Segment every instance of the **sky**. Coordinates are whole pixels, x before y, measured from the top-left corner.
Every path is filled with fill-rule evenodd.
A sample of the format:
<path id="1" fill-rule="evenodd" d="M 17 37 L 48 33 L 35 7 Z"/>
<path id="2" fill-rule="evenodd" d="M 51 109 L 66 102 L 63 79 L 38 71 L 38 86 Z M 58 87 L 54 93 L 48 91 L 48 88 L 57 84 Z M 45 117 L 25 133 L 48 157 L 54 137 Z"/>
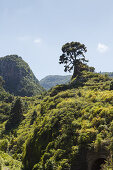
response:
<path id="1" fill-rule="evenodd" d="M 7 55 L 16 54 L 22 57 L 29 65 L 35 75 L 39 80 L 43 78 L 48 75 L 70 75 L 64 72 L 64 65 L 59 65 L 59 57 L 62 53 L 61 49 L 64 44 L 68 42 L 76 41 L 84 44 L 87 48 L 87 52 L 85 56 L 89 61 L 88 65 L 95 67 L 96 72 L 113 72 L 113 0 L 0 0 L 0 58 Z"/>

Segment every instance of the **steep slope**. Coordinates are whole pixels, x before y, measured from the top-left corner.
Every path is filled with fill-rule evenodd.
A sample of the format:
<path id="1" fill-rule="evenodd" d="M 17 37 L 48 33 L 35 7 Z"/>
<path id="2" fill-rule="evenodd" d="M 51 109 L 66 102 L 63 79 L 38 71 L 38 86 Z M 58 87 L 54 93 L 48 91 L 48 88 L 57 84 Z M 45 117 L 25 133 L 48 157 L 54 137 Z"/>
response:
<path id="1" fill-rule="evenodd" d="M 9 143 L 7 138 L 9 137 L 7 136 L 8 137 L 5 136 L 4 138 L 3 132 L 7 133 L 6 132 L 5 130 L 4 132 L 4 123 L 9 119 L 10 115 L 11 103 L 13 102 L 14 98 L 14 96 L 13 96 L 4 90 L 3 86 L 2 86 L 4 81 L 3 80 L 1 76 L 0 78 L 0 170 L 4 169 L 9 169 L 9 165 L 11 169 L 19 170 L 19 167 L 20 169 L 22 163 L 19 161 L 15 160 L 10 156 L 9 156 L 7 152 L 6 154 L 7 147 Z M 7 167 L 8 165 L 8 168 Z"/>
<path id="2" fill-rule="evenodd" d="M 6 121 L 9 117 L 10 108 L 10 104 L 13 100 L 14 97 L 10 94 L 4 90 L 3 85 L 3 80 L 1 76 L 0 79 L 0 126 L 2 122 Z M 1 132 L 0 130 L 0 134 L 1 136 Z"/>
<path id="3" fill-rule="evenodd" d="M 76 170 L 89 170 L 88 167 L 89 163 L 87 159 L 88 154 L 90 153 L 99 155 L 101 151 L 105 153 L 106 155 L 111 153 L 111 150 L 113 138 L 113 91 L 108 89 L 110 89 L 111 79 L 107 76 L 95 73 L 88 72 L 84 72 L 81 76 L 77 77 L 70 82 L 72 83 L 65 85 L 58 85 L 48 92 L 44 98 L 40 95 L 31 97 L 21 97 L 23 105 L 22 113 L 23 117 L 17 126 L 8 131 L 6 129 L 7 122 L 12 116 L 12 109 L 15 105 L 15 101 L 19 98 L 16 98 L 12 103 L 1 102 L 2 106 L 4 104 L 10 108 L 8 112 L 4 113 L 10 116 L 10 117 L 2 121 L 0 128 L 0 158 L 2 158 L 2 166 L 11 169 L 16 169 L 20 170 L 22 168 L 22 164 L 21 160 L 23 160 L 23 165 L 25 170 L 45 170 Z M 5 106 L 1 109 L 5 111 Z"/>
<path id="4" fill-rule="evenodd" d="M 90 161 L 88 163 L 88 154 L 91 153 L 93 157 L 93 155 L 100 155 L 101 152 L 104 152 L 105 159 L 107 159 L 106 155 L 110 154 L 112 150 L 113 132 L 113 90 L 109 91 L 111 79 L 107 76 L 95 73 L 88 72 L 84 72 L 80 77 L 76 77 L 69 85 L 59 85 L 55 87 L 50 91 L 49 95 L 45 97 L 41 103 L 40 112 L 38 115 L 36 122 L 37 122 L 34 132 L 30 137 L 26 145 L 23 162 L 24 164 L 24 168 L 30 170 L 43 170 L 41 169 L 50 170 L 76 170 L 88 170 L 88 168 Z M 100 168 L 100 164 L 99 164 L 97 169 Z"/>
<path id="5" fill-rule="evenodd" d="M 40 97 L 42 96 L 24 97 L 20 97 L 12 96 L 4 91 L 4 98 L 2 99 L 0 99 L 0 170 L 2 169 L 15 170 L 22 170 L 22 160 L 21 162 L 22 157 L 23 147 L 30 134 L 32 134 L 34 130 L 36 123 L 36 119 L 38 115 L 40 106 L 39 105 L 41 99 Z M 22 119 L 18 122 L 19 118 L 18 115 L 19 113 L 22 114 Z M 22 104 L 21 102 L 22 105 L 17 105 L 18 98 L 20 100 L 21 100 Z M 7 126 L 10 122 L 11 123 L 9 128 L 7 128 Z M 12 123 L 11 120 L 12 118 L 14 118 Z M 1 95 L 2 91 L 0 91 L 0 93 Z M 37 98 L 39 97 L 40 99 Z M 9 100 L 6 99 L 11 99 Z M 15 117 L 14 115 L 15 113 Z"/>
<path id="6" fill-rule="evenodd" d="M 0 60 L 0 76 L 2 76 L 5 82 L 4 87 L 6 90 L 15 95 L 26 96 L 32 96 L 38 94 L 40 94 L 43 90 L 44 89 L 40 86 L 39 82 L 34 75 L 29 66 L 22 58 L 17 56 L 18 55 L 7 55 L 9 56 L 1 57 Z"/>
<path id="7" fill-rule="evenodd" d="M 10 94 L 4 90 L 3 85 L 4 82 L 1 76 L 0 79 L 0 170 L 6 169 L 11 170 L 20 170 L 22 169 L 22 165 L 21 156 L 22 158 L 23 145 L 28 137 L 30 132 L 34 130 L 33 123 L 34 123 L 37 116 L 37 114 L 35 110 L 35 107 L 36 109 L 39 102 L 40 104 L 40 98 L 38 101 L 38 96 L 28 97 L 17 97 Z M 11 125 L 11 128 L 7 128 L 7 123 L 13 118 L 14 114 L 15 112 L 15 116 Z M 19 120 L 18 113 L 19 115 L 20 111 L 22 111 L 22 117 L 23 117 L 19 123 L 15 120 Z M 20 99 L 22 105 L 18 105 L 17 101 L 19 101 Z M 39 99 L 41 96 L 42 95 L 39 95 Z M 35 101 L 36 98 L 36 103 Z"/>
<path id="8" fill-rule="evenodd" d="M 47 76 L 41 80 L 40 81 L 41 86 L 47 90 L 48 90 L 53 87 L 57 85 L 64 84 L 68 83 L 70 81 L 71 77 L 71 75 L 64 76 L 58 75 L 51 75 Z"/>

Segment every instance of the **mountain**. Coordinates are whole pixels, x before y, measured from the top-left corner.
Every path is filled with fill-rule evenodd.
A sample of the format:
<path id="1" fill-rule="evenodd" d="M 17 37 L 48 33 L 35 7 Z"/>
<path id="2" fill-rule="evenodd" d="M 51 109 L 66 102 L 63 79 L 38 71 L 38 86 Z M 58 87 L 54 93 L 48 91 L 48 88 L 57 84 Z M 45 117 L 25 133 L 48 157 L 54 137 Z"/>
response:
<path id="1" fill-rule="evenodd" d="M 38 114 L 34 130 L 34 133 L 32 133 L 26 143 L 23 159 L 24 169 L 31 170 L 43 170 L 41 169 L 50 170 L 76 170 L 93 170 L 100 169 L 100 166 L 106 162 L 104 161 L 109 161 L 106 166 L 112 162 L 112 158 L 110 152 L 112 153 L 113 127 L 113 90 L 110 90 L 110 86 L 111 80 L 108 76 L 99 74 L 98 73 L 84 72 L 82 75 L 78 76 L 72 80 L 69 84 L 65 85 L 58 85 L 50 90 L 46 96 L 43 99 L 40 105 L 40 112 L 38 106 L 37 109 Z"/>
<path id="2" fill-rule="evenodd" d="M 0 60 L 0 76 L 2 76 L 5 82 L 4 85 L 5 90 L 9 92 L 15 94 L 13 95 L 26 96 L 31 96 L 35 95 L 40 94 L 42 93 L 43 89 L 40 85 L 39 82 L 35 76 L 27 63 L 20 57 L 16 55 L 7 55 L 9 56 L 1 57 Z"/>
<path id="3" fill-rule="evenodd" d="M 58 75 L 51 75 L 47 76 L 44 78 L 40 80 L 40 82 L 41 86 L 47 90 L 48 90 L 54 86 L 62 84 L 65 84 L 69 82 L 71 78 L 71 75 L 64 76 Z"/>
<path id="4" fill-rule="evenodd" d="M 70 83 L 68 82 L 70 81 L 72 76 L 70 75 L 65 76 L 59 75 L 49 75 L 40 80 L 40 84 L 44 89 L 48 90 L 57 85 L 64 84 Z M 113 77 L 113 72 L 102 72 L 99 74 L 105 75 L 106 73 L 109 77 Z"/>
<path id="5" fill-rule="evenodd" d="M 58 85 L 49 90 L 48 92 L 41 95 L 30 97 L 20 97 L 12 96 L 8 93 L 6 93 L 2 86 L 3 82 L 2 78 L 0 76 L 0 85 L 1 89 L 0 94 L 4 97 L 0 99 L 0 169 L 31 170 L 79 170 L 93 170 L 100 169 L 101 164 L 105 163 L 105 168 L 113 169 L 112 163 L 113 139 L 113 79 L 105 75 L 85 71 L 70 81 L 68 84 Z"/>

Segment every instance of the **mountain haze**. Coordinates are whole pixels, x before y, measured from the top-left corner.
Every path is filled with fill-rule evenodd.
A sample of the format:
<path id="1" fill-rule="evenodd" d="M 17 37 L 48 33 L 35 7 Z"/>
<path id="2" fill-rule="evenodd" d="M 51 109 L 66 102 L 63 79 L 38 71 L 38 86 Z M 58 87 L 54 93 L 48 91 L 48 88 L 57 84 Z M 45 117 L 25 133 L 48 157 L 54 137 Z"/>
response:
<path id="1" fill-rule="evenodd" d="M 41 86 L 47 90 L 48 90 L 54 86 L 62 84 L 65 84 L 69 82 L 71 78 L 71 75 L 64 76 L 60 75 L 51 75 L 47 76 L 44 78 L 40 80 L 40 82 Z"/>

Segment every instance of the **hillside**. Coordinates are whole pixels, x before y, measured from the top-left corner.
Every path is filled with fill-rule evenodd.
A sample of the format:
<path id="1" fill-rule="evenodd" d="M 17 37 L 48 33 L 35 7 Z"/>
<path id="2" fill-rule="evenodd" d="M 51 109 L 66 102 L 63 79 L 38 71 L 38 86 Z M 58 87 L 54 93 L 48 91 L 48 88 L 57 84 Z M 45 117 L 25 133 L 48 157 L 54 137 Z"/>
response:
<path id="1" fill-rule="evenodd" d="M 40 84 L 44 89 L 48 90 L 57 85 L 66 84 L 70 82 L 68 81 L 70 81 L 72 76 L 70 75 L 65 76 L 59 75 L 50 75 L 48 76 L 47 76 L 40 80 Z M 102 72 L 99 74 L 105 75 L 106 73 L 109 77 L 113 77 L 113 72 Z"/>
<path id="2" fill-rule="evenodd" d="M 37 79 L 34 75 L 28 64 L 23 60 L 21 59 L 23 58 L 16 56 L 18 55 L 7 55 L 9 56 L 1 57 L 0 60 L 0 76 L 2 76 L 5 82 L 4 85 L 5 90 L 15 95 L 24 96 L 31 96 L 35 95 L 40 94 L 42 93 L 43 89 L 40 85 L 38 80 Z"/>
<path id="3" fill-rule="evenodd" d="M 112 149 L 113 133 L 113 92 L 110 88 L 112 79 L 107 76 L 96 73 L 87 72 L 83 72 L 80 76 L 78 76 L 72 80 L 69 84 L 63 85 L 58 85 L 50 90 L 45 96 L 23 97 L 19 99 L 12 96 L 12 101 L 8 101 L 3 99 L 0 101 L 2 110 L 2 116 L 7 115 L 5 119 L 2 119 L 0 126 L 0 165 L 7 168 L 17 170 L 25 169 L 26 170 L 76 170 L 97 170 L 103 162 L 108 159 L 108 155 L 110 161 Z M 16 119 L 18 114 L 20 113 L 21 119 Z M 17 110 L 17 101 L 20 101 L 20 104 Z M 10 123 L 11 126 L 7 128 Z M 11 99 L 11 96 L 7 98 Z M 12 124 L 11 121 L 14 120 Z M 95 169 L 90 168 L 94 167 Z"/>
<path id="4" fill-rule="evenodd" d="M 71 75 L 64 76 L 58 75 L 51 75 L 47 76 L 41 80 L 40 81 L 41 86 L 47 90 L 48 90 L 53 87 L 57 85 L 64 84 L 68 83 L 70 81 L 71 77 Z"/>
<path id="5" fill-rule="evenodd" d="M 109 149 L 106 147 L 110 148 L 112 136 L 112 132 L 113 106 L 113 91 L 109 91 L 111 79 L 107 76 L 104 76 L 97 73 L 84 72 L 84 74 L 78 78 L 77 76 L 69 85 L 60 85 L 53 88 L 49 95 L 45 97 L 41 103 L 40 113 L 37 118 L 37 126 L 35 127 L 34 134 L 32 134 L 27 143 L 24 155 L 24 160 L 23 162 L 26 170 L 27 169 L 39 170 L 43 169 L 50 170 L 48 169 L 57 170 L 62 170 L 66 169 L 71 170 L 77 169 L 78 170 L 89 170 L 88 167 L 91 162 L 86 159 L 89 152 L 93 155 L 100 155 L 102 150 L 105 155 L 105 159 L 110 154 Z M 100 164 L 105 163 L 103 158 L 99 165 L 95 165 L 100 167 Z M 98 158 L 101 159 L 101 157 Z"/>
<path id="6" fill-rule="evenodd" d="M 0 170 L 6 170 L 4 169 L 11 170 L 19 170 L 23 169 L 22 160 L 22 155 L 24 150 L 24 146 L 26 141 L 29 137 L 29 135 L 33 134 L 34 129 L 36 125 L 36 120 L 39 113 L 40 104 L 39 104 L 42 99 L 42 96 L 40 95 L 35 96 L 31 97 L 17 97 L 10 94 L 4 90 L 3 85 L 3 80 L 1 76 L 0 78 Z"/>
<path id="7" fill-rule="evenodd" d="M 22 157 L 23 145 L 28 137 L 30 132 L 30 128 L 32 131 L 33 129 L 32 125 L 35 117 L 32 116 L 33 108 L 34 99 L 30 98 L 24 97 L 24 99 L 16 97 L 6 92 L 2 86 L 2 79 L 0 76 L 0 170 L 6 170 L 4 169 L 13 170 L 21 170 L 22 168 L 22 163 L 21 159 Z M 17 115 L 18 105 L 16 105 L 14 104 L 19 100 L 23 101 L 22 102 L 22 114 L 25 114 L 21 120 L 17 126 L 18 117 L 16 115 Z M 16 109 L 15 111 L 15 118 L 12 123 L 11 120 L 11 119 L 13 115 L 12 112 L 14 111 L 14 107 Z M 6 126 L 6 125 L 10 123 L 8 122 L 11 122 L 11 125 L 9 129 L 7 131 Z M 27 116 L 26 117 L 26 112 L 29 115 Z M 29 103 L 29 108 L 28 106 Z M 30 114 L 29 112 L 30 109 Z M 31 120 L 30 122 L 28 121 Z M 24 138 L 25 135 L 25 140 Z M 16 119 L 17 117 L 17 121 Z M 18 135 L 17 133 L 18 131 Z"/>
<path id="8" fill-rule="evenodd" d="M 0 79 L 0 170 L 4 169 L 8 169 L 6 167 L 8 166 L 5 166 L 9 164 L 11 165 L 12 163 L 13 167 L 18 167 L 18 165 L 21 166 L 21 162 L 18 161 L 13 159 L 12 157 L 7 154 L 9 153 L 6 153 L 6 149 L 8 145 L 7 135 L 6 134 L 4 138 L 3 135 L 4 137 L 3 132 L 5 135 L 6 131 L 5 133 L 3 126 L 4 128 L 4 123 L 8 120 L 10 116 L 10 112 L 11 104 L 14 100 L 14 96 L 5 91 L 3 87 L 3 80 L 1 76 Z"/>

